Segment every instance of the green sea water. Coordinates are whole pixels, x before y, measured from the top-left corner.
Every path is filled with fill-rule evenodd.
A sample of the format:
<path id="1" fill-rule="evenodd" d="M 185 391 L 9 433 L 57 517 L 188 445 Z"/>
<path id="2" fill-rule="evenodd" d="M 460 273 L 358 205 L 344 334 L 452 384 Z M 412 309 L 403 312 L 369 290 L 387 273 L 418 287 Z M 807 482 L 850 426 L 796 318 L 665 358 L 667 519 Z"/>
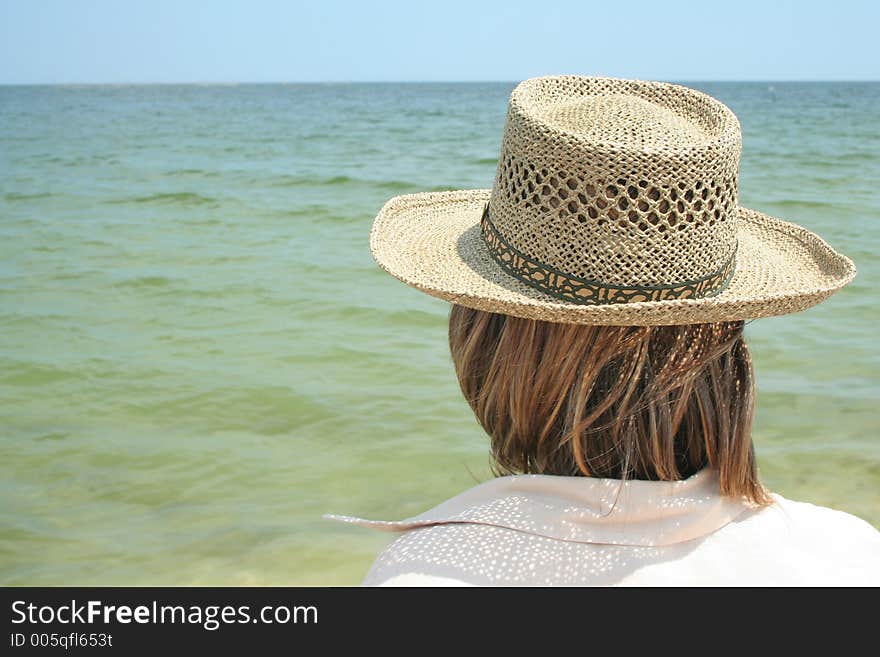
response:
<path id="1" fill-rule="evenodd" d="M 368 231 L 374 215 L 388 197 L 405 192 L 491 186 L 511 84 L 0 87 L 0 585 L 357 584 L 388 536 L 323 520 L 327 511 L 390 519 L 413 515 L 488 477 L 487 442 L 458 391 L 446 344 L 447 304 L 412 290 L 381 272 L 368 254 Z M 857 281 L 820 306 L 797 315 L 754 321 L 747 328 L 759 386 L 755 438 L 763 479 L 784 496 L 850 511 L 880 527 L 878 292 L 880 273 L 880 83 L 692 83 L 727 103 L 740 116 L 744 137 L 739 198 L 744 205 L 806 225 L 856 261 Z"/>

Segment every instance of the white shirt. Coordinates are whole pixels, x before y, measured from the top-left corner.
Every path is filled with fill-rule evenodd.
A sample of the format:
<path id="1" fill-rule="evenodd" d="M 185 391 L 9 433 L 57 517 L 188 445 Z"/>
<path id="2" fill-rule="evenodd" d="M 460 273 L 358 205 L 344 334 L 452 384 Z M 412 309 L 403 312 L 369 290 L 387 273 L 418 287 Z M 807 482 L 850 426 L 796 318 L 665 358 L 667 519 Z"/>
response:
<path id="1" fill-rule="evenodd" d="M 522 585 L 719 586 L 880 585 L 880 533 L 868 523 L 849 514 L 773 495 L 774 504 L 761 508 L 721 495 L 716 472 L 708 468 L 681 482 L 637 481 L 542 475 L 519 475 L 494 478 L 446 501 L 423 514 L 401 521 L 375 521 L 337 515 L 325 517 L 381 530 L 400 532 L 400 536 L 379 555 L 363 582 L 365 586 Z"/>

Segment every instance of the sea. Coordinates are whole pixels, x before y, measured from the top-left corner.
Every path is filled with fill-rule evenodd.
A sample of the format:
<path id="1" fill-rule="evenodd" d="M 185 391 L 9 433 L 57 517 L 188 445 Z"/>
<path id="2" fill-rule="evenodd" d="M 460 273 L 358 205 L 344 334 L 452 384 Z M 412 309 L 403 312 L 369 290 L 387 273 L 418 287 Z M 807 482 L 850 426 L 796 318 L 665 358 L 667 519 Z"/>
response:
<path id="1" fill-rule="evenodd" d="M 323 519 L 325 512 L 392 520 L 414 515 L 490 476 L 486 439 L 459 393 L 446 342 L 447 303 L 413 290 L 380 271 L 369 255 L 370 222 L 386 200 L 404 192 L 491 187 L 512 83 L 412 84 L 0 86 L 0 585 L 357 585 L 391 535 Z M 743 127 L 740 203 L 810 228 L 857 263 L 858 278 L 826 302 L 803 313 L 749 322 L 745 332 L 755 360 L 758 394 L 754 439 L 764 482 L 784 497 L 845 510 L 880 527 L 880 354 L 878 350 L 880 255 L 880 83 L 689 82 L 732 107 Z"/>

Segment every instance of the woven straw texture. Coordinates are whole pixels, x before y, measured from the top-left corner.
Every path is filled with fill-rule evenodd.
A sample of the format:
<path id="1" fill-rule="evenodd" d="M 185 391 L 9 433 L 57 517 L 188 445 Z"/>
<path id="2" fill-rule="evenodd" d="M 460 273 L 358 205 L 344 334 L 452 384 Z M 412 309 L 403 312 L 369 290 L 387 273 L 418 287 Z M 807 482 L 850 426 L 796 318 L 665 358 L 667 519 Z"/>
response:
<path id="1" fill-rule="evenodd" d="M 743 319 L 790 313 L 816 305 L 855 276 L 854 264 L 806 229 L 738 206 L 737 179 L 741 142 L 739 121 L 720 101 L 685 87 L 655 82 L 564 76 L 524 81 L 512 93 L 493 189 L 417 194 L 392 198 L 375 218 L 370 248 L 379 265 L 406 283 L 457 304 L 529 318 L 562 322 L 629 325 L 676 324 Z"/>

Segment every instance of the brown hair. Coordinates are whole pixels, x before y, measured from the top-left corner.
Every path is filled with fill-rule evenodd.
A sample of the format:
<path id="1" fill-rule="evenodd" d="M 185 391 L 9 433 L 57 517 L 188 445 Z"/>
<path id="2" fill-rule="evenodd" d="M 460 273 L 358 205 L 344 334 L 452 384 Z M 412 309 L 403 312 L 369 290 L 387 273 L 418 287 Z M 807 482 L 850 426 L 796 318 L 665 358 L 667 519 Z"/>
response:
<path id="1" fill-rule="evenodd" d="M 758 479 L 751 434 L 754 406 L 754 386 L 751 359 L 743 337 L 743 321 L 669 326 L 594 326 L 530 320 L 453 305 L 449 325 L 450 350 L 463 394 L 490 438 L 496 474 L 526 473 L 654 480 L 683 480 L 708 465 L 718 470 L 722 493 L 765 505 L 771 501 Z"/>

